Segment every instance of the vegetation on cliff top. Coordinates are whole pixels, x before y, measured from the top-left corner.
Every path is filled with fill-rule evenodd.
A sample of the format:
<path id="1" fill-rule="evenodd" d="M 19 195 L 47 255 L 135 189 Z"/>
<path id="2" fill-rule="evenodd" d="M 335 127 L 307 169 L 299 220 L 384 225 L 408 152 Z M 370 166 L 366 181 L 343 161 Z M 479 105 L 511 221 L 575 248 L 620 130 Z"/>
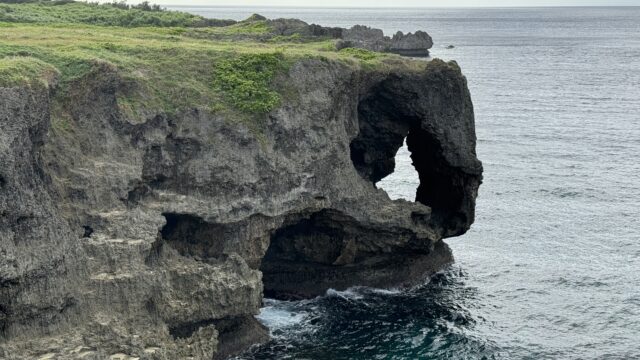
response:
<path id="1" fill-rule="evenodd" d="M 12 86 L 24 84 L 49 86 L 48 82 L 57 76 L 57 70 L 53 66 L 35 58 L 25 57 L 5 57 L 0 59 L 0 84 L 7 86 Z"/>
<path id="2" fill-rule="evenodd" d="M 58 74 L 57 99 L 63 102 L 71 85 L 87 76 L 97 64 L 107 64 L 116 71 L 124 86 L 118 91 L 119 105 L 133 117 L 143 117 L 151 111 L 164 111 L 168 113 L 195 106 L 207 107 L 213 111 L 228 111 L 237 113 L 256 114 L 268 112 L 280 104 L 282 87 L 273 82 L 296 61 L 303 58 L 318 58 L 344 62 L 353 66 L 384 67 L 407 62 L 396 56 L 351 49 L 337 51 L 332 40 L 320 39 L 300 39 L 296 37 L 262 37 L 270 31 L 268 21 L 259 17 L 225 26 L 206 26 L 203 22 L 212 24 L 217 22 L 186 13 L 71 2 L 42 1 L 14 4 L 0 3 L 0 86 L 13 86 L 19 83 L 34 83 L 34 78 L 46 83 Z"/>
<path id="3" fill-rule="evenodd" d="M 283 53 L 266 53 L 264 54 L 254 54 L 222 59 L 214 65 L 214 85 L 223 92 L 227 101 L 240 110 L 251 113 L 265 113 L 279 105 L 281 99 L 278 92 L 269 87 L 275 75 L 286 68 Z"/>
<path id="4" fill-rule="evenodd" d="M 109 26 L 122 26 L 129 27 L 150 26 L 167 27 L 171 26 L 190 27 L 199 27 L 227 25 L 234 22 L 208 19 L 197 15 L 181 12 L 163 10 L 159 7 L 145 3 L 135 6 L 130 6 L 123 2 L 105 3 L 88 3 L 65 0 L 54 0 L 50 1 L 42 0 L 0 0 L 0 21 L 4 22 L 62 24 L 87 24 Z"/>

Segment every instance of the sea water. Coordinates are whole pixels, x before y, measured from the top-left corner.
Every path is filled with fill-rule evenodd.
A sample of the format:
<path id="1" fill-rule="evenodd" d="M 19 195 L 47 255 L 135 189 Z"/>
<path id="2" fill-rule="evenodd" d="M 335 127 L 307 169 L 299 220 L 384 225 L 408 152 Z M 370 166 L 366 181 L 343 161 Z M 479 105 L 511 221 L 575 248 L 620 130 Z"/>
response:
<path id="1" fill-rule="evenodd" d="M 479 158 L 484 162 L 485 178 L 478 198 L 476 222 L 466 236 L 446 240 L 455 253 L 456 263 L 412 290 L 355 288 L 342 292 L 330 290 L 326 295 L 312 300 L 285 302 L 267 299 L 258 318 L 269 327 L 274 340 L 239 357 L 243 359 L 640 359 L 640 8 L 413 9 L 318 9 L 219 7 L 181 8 L 213 18 L 243 19 L 256 12 L 269 17 L 297 18 L 327 26 L 369 25 L 387 32 L 425 30 L 434 38 L 433 57 L 456 60 L 467 77 L 475 108 Z M 393 198 L 414 199 L 418 179 L 405 148 L 398 151 L 396 171 L 380 184 Z"/>

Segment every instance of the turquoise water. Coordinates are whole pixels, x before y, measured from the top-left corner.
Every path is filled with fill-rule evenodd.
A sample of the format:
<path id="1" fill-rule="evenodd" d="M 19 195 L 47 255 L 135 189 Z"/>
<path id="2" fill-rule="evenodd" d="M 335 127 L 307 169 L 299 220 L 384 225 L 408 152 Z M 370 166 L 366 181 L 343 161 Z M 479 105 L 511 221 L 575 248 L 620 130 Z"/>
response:
<path id="1" fill-rule="evenodd" d="M 485 180 L 478 200 L 476 224 L 466 236 L 448 240 L 457 263 L 417 288 L 406 291 L 355 288 L 345 292 L 329 291 L 326 296 L 307 301 L 287 302 L 267 300 L 259 318 L 270 327 L 274 340 L 243 355 L 242 359 L 640 359 L 640 97 L 640 8 L 434 9 L 430 10 L 245 8 L 188 8 L 209 17 L 243 19 L 255 11 L 269 17 L 294 17 L 328 26 L 363 24 L 384 29 L 388 33 L 424 29 L 434 37 L 433 57 L 457 60 L 468 79 L 476 111 L 479 156 L 485 166 Z M 418 181 L 405 149 L 400 149 L 397 170 L 381 183 L 392 197 L 413 199 Z"/>

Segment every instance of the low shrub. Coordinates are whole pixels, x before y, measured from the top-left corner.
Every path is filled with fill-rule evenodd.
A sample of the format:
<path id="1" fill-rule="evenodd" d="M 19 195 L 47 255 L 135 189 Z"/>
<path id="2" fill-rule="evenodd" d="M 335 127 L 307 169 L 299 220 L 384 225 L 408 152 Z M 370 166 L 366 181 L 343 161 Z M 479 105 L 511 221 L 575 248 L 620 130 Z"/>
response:
<path id="1" fill-rule="evenodd" d="M 272 82 L 277 74 L 286 69 L 285 60 L 282 53 L 247 54 L 220 59 L 215 65 L 214 76 L 215 76 L 214 85 L 223 92 L 226 100 L 234 107 L 244 112 L 253 113 L 265 113 L 271 111 L 279 105 L 281 100 L 280 94 L 272 89 Z"/>

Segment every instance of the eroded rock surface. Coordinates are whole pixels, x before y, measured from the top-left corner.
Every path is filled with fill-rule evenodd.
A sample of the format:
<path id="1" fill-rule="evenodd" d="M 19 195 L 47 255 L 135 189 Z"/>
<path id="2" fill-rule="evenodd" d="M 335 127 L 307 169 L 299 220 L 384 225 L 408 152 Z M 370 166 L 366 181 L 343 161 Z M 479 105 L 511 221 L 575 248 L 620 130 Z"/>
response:
<path id="1" fill-rule="evenodd" d="M 388 286 L 415 283 L 453 260 L 443 238 L 463 234 L 473 222 L 475 200 L 483 169 L 476 157 L 473 109 L 465 79 L 456 64 L 434 61 L 423 71 L 402 70 L 390 71 L 364 70 L 333 61 L 308 59 L 297 62 L 286 75 L 291 95 L 281 107 L 260 119 L 264 125 L 258 131 L 215 112 L 194 108 L 174 114 L 150 113 L 141 121 L 132 119 L 119 107 L 119 98 L 132 88 L 113 67 L 97 63 L 90 75 L 75 82 L 69 92 L 74 99 L 63 112 L 67 117 L 52 124 L 50 103 L 56 88 L 0 88 L 0 358 L 13 359 L 53 358 L 196 359 L 223 358 L 269 336 L 253 317 L 259 310 L 263 293 L 282 298 L 314 297 L 330 288 L 342 289 L 355 285 Z M 393 201 L 374 184 L 394 170 L 394 156 L 406 137 L 421 182 L 415 202 Z"/>
<path id="2" fill-rule="evenodd" d="M 420 57 L 427 57 L 430 55 L 429 50 L 433 45 L 432 39 L 425 31 L 419 31 L 412 33 L 405 34 L 399 31 L 392 37 L 385 36 L 382 30 L 360 25 L 356 25 L 349 29 L 343 29 L 337 47 L 342 48 L 352 47 L 364 49 L 377 52 L 385 52 L 398 54 L 403 56 Z"/>
<path id="3" fill-rule="evenodd" d="M 429 49 L 431 49 L 433 45 L 433 40 L 425 31 L 417 31 L 414 33 L 403 34 L 402 32 L 398 32 L 392 37 L 389 52 L 399 54 L 404 56 L 421 57 L 429 57 Z"/>
<path id="4" fill-rule="evenodd" d="M 263 16 L 255 14 L 241 23 L 249 23 L 264 22 L 269 30 L 266 34 L 254 35 L 249 37 L 260 37 L 263 41 L 273 40 L 274 36 L 283 37 L 296 37 L 300 39 L 316 39 L 320 38 L 339 39 L 336 45 L 338 49 L 349 48 L 358 48 L 376 52 L 391 53 L 412 57 L 430 57 L 429 51 L 433 46 L 433 40 L 426 32 L 420 31 L 405 34 L 399 31 L 391 37 L 384 34 L 382 30 L 362 25 L 356 25 L 350 28 L 326 27 L 315 24 L 310 24 L 298 19 L 268 19 Z M 245 38 L 248 36 L 244 35 L 237 38 Z"/>

